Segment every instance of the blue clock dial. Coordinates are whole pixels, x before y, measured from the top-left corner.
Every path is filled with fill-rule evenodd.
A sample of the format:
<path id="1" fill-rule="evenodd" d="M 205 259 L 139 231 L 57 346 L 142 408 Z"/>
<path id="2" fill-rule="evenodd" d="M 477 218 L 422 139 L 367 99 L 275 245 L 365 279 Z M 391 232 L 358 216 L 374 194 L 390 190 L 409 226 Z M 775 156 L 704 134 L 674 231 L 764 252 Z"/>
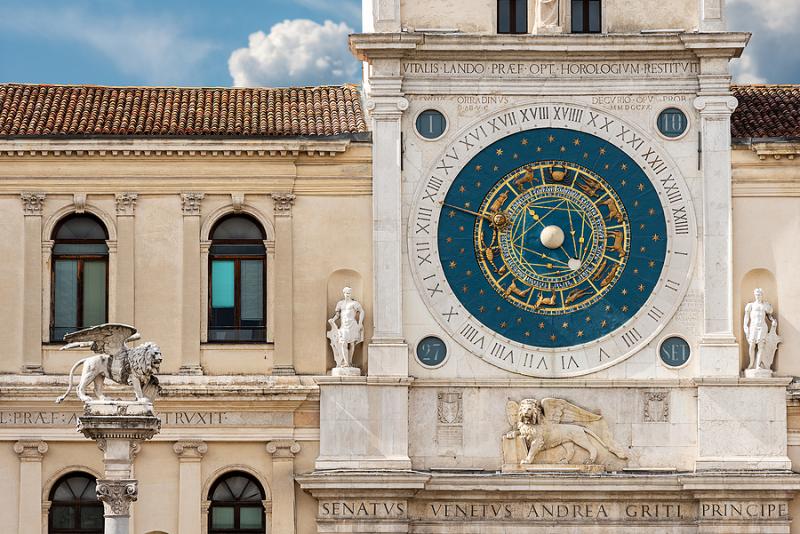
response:
<path id="1" fill-rule="evenodd" d="M 657 285 L 666 258 L 667 224 L 658 194 L 642 169 L 624 151 L 591 134 L 564 129 L 546 128 L 520 132 L 495 142 L 478 153 L 457 175 L 442 203 L 437 235 L 439 255 L 448 283 L 464 307 L 481 323 L 511 340 L 530 346 L 549 348 L 567 347 L 594 341 L 619 328 L 638 312 Z"/>

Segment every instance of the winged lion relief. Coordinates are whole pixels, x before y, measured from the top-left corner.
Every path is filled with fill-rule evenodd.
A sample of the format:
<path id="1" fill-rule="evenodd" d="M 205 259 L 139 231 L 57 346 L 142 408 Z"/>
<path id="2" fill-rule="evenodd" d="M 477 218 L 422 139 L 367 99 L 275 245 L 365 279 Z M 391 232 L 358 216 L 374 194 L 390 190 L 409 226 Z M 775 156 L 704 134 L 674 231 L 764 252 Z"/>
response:
<path id="1" fill-rule="evenodd" d="M 601 415 L 581 408 L 563 399 L 545 398 L 540 400 L 534 399 L 523 399 L 518 403 L 510 399 L 506 405 L 506 414 L 512 429 L 502 436 L 504 470 L 525 469 L 525 465 L 538 464 L 552 464 L 575 465 L 576 447 L 585 451 L 587 455 L 583 464 L 596 465 L 599 450 L 605 450 L 622 461 L 627 459 L 626 453 L 612 438 L 606 422 Z"/>

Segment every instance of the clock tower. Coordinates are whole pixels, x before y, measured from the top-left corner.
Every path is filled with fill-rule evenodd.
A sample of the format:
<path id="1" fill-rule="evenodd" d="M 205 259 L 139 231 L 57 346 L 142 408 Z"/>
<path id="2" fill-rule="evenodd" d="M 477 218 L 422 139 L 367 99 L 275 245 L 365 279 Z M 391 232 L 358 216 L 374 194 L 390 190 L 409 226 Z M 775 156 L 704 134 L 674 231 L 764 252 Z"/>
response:
<path id="1" fill-rule="evenodd" d="M 367 376 L 321 378 L 321 442 L 315 473 L 299 480 L 319 501 L 319 530 L 382 532 L 640 532 L 789 532 L 789 502 L 797 485 L 787 453 L 785 390 L 788 378 L 744 378 L 734 328 L 732 274 L 730 117 L 738 102 L 730 93 L 729 61 L 740 55 L 750 35 L 726 31 L 724 0 L 461 0 L 364 0 L 364 32 L 351 37 L 351 49 L 364 64 L 364 85 L 373 138 L 374 335 L 368 342 Z"/>

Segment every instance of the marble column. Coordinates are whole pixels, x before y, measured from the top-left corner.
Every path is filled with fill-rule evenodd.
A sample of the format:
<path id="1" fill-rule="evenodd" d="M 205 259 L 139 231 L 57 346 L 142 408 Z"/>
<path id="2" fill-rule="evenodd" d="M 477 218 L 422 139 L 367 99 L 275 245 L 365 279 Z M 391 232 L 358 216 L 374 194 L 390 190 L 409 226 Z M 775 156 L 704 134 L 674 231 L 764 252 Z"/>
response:
<path id="1" fill-rule="evenodd" d="M 48 446 L 46 442 L 38 440 L 19 440 L 13 446 L 14 452 L 19 456 L 19 501 L 17 534 L 41 534 L 42 494 L 43 479 L 42 474 L 42 462 L 44 455 L 48 450 Z"/>
<path id="2" fill-rule="evenodd" d="M 703 204 L 704 325 L 701 346 L 701 376 L 720 375 L 739 376 L 739 353 L 733 332 L 732 229 L 732 187 L 730 117 L 737 105 L 737 100 L 729 95 L 699 96 L 693 103 L 700 113 L 702 142 Z"/>
<path id="3" fill-rule="evenodd" d="M 296 196 L 290 193 L 272 193 L 274 209 L 275 229 L 275 302 L 280 303 L 281 312 L 275 314 L 274 321 L 275 334 L 274 338 L 275 343 L 273 375 L 294 375 L 293 356 L 293 304 L 294 300 L 293 287 L 293 224 L 292 209 Z"/>
<path id="4" fill-rule="evenodd" d="M 43 303 L 42 292 L 42 211 L 46 195 L 42 193 L 22 193 L 20 197 L 23 205 L 24 217 L 24 263 L 22 339 L 22 373 L 43 374 L 41 341 L 42 337 L 42 307 Z"/>
<path id="5" fill-rule="evenodd" d="M 202 482 L 201 471 L 201 463 L 203 455 L 209 450 L 206 443 L 202 441 L 179 441 L 173 444 L 173 451 L 179 456 L 178 534 L 196 534 L 202 531 L 202 526 L 201 522 L 202 514 L 201 506 L 204 496 L 201 495 Z"/>
<path id="6" fill-rule="evenodd" d="M 114 321 L 131 325 L 135 322 L 135 231 L 134 215 L 138 194 L 129 192 L 115 194 L 117 221 L 117 268 L 116 307 Z"/>
<path id="7" fill-rule="evenodd" d="M 120 401 L 94 401 L 86 403 L 84 414 L 78 417 L 78 431 L 88 438 L 94 440 L 103 453 L 104 473 L 103 478 L 97 480 L 97 496 L 104 506 L 104 534 L 129 534 L 131 527 L 130 504 L 138 499 L 138 482 L 133 476 L 133 459 L 140 449 L 142 441 L 150 439 L 160 431 L 160 419 L 154 415 L 152 404 Z"/>
<path id="8" fill-rule="evenodd" d="M 266 450 L 272 457 L 273 462 L 272 477 L 272 517 L 271 534 L 295 534 L 295 514 L 294 457 L 301 449 L 300 444 L 292 440 L 269 441 L 266 446 Z"/>
<path id="9" fill-rule="evenodd" d="M 201 325 L 201 314 L 206 307 L 201 301 L 201 265 L 200 222 L 201 204 L 204 194 L 197 192 L 181 193 L 183 214 L 182 283 L 181 334 L 182 362 L 179 373 L 186 375 L 203 375 L 200 359 Z"/>

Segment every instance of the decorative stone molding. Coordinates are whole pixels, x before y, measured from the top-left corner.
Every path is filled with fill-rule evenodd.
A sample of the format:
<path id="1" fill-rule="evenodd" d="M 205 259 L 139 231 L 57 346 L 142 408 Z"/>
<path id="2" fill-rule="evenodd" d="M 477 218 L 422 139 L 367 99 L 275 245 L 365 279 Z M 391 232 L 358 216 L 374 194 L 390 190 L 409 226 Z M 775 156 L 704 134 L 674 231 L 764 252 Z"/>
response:
<path id="1" fill-rule="evenodd" d="M 20 461 L 42 461 L 44 454 L 48 451 L 49 447 L 45 441 L 37 440 L 19 440 L 13 446 L 13 450 L 19 457 Z"/>
<path id="2" fill-rule="evenodd" d="M 287 216 L 291 214 L 291 210 L 296 197 L 294 194 L 286 192 L 279 193 L 273 193 L 271 194 L 274 204 L 274 211 L 276 216 Z"/>
<path id="3" fill-rule="evenodd" d="M 268 442 L 266 446 L 266 450 L 268 454 L 272 455 L 273 459 L 292 459 L 296 454 L 300 452 L 301 448 L 300 444 L 293 440 L 277 440 Z"/>
<path id="4" fill-rule="evenodd" d="M 173 451 L 179 456 L 180 461 L 189 460 L 199 460 L 208 452 L 208 445 L 203 441 L 178 441 L 173 444 Z"/>
<path id="5" fill-rule="evenodd" d="M 97 480 L 96 490 L 98 499 L 104 504 L 105 517 L 120 517 L 129 516 L 130 504 L 138 499 L 138 484 L 136 480 L 130 479 L 113 480 L 107 479 Z"/>
<path id="6" fill-rule="evenodd" d="M 201 202 L 205 196 L 204 193 L 196 192 L 188 192 L 184 193 L 181 193 L 183 216 L 200 216 Z"/>
<path id="7" fill-rule="evenodd" d="M 23 203 L 24 214 L 27 215 L 41 216 L 44 202 L 47 194 L 41 193 L 26 192 L 21 194 L 20 197 Z"/>
<path id="8" fill-rule="evenodd" d="M 245 194 L 240 192 L 231 193 L 231 202 L 235 213 L 239 213 L 242 211 L 245 199 Z"/>
<path id="9" fill-rule="evenodd" d="M 124 192 L 115 194 L 116 209 L 117 215 L 128 216 L 133 216 L 135 211 L 136 203 L 138 198 L 138 194 L 133 192 Z"/>
<path id="10" fill-rule="evenodd" d="M 266 157 L 296 157 L 302 155 L 312 157 L 333 157 L 346 151 L 351 143 L 351 139 L 333 140 L 287 141 L 243 140 L 224 139 L 218 140 L 137 139 L 97 140 L 83 140 L 79 139 L 59 140 L 44 139 L 40 140 L 22 139 L 0 140 L 0 157 L 39 156 L 65 156 L 136 157 L 148 156 L 171 157 Z"/>
<path id="11" fill-rule="evenodd" d="M 643 422 L 669 422 L 669 391 L 663 391 L 653 392 L 647 391 L 643 393 Z"/>
<path id="12" fill-rule="evenodd" d="M 366 108 L 370 113 L 371 117 L 377 120 L 399 120 L 402 115 L 409 107 L 409 101 L 405 98 L 401 96 L 383 96 L 369 99 L 366 103 Z"/>
<path id="13" fill-rule="evenodd" d="M 73 202 L 74 208 L 76 213 L 81 214 L 85 212 L 87 200 L 87 193 L 73 193 Z"/>
<path id="14" fill-rule="evenodd" d="M 454 391 L 441 391 L 437 393 L 437 415 L 438 423 L 443 424 L 459 424 L 463 423 L 463 393 Z"/>
<path id="15" fill-rule="evenodd" d="M 800 143 L 794 142 L 774 142 L 769 141 L 765 142 L 753 142 L 749 148 L 758 155 L 759 159 L 763 161 L 769 158 L 776 160 L 780 160 L 785 157 L 788 160 L 793 160 L 800 155 Z"/>

